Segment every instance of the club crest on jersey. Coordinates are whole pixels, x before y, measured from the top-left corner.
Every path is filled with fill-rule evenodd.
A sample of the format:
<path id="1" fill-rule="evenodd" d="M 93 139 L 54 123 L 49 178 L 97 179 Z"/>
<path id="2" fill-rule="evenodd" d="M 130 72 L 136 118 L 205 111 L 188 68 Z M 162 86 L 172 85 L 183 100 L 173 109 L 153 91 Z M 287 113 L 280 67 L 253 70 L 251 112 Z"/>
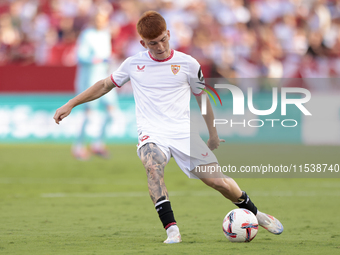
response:
<path id="1" fill-rule="evenodd" d="M 174 75 L 175 75 L 179 72 L 180 68 L 180 65 L 171 65 L 171 69 Z"/>
<path id="2" fill-rule="evenodd" d="M 144 72 L 145 66 L 146 65 L 141 66 L 137 65 L 137 72 Z"/>

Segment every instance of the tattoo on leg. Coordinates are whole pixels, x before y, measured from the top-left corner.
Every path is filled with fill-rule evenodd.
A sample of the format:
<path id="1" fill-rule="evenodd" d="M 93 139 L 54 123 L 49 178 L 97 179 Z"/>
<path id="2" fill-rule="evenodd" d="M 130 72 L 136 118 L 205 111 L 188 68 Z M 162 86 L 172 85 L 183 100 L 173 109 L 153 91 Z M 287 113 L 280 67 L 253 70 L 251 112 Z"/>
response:
<path id="1" fill-rule="evenodd" d="M 162 151 L 153 143 L 147 143 L 140 149 L 142 162 L 146 170 L 148 182 L 149 193 L 154 205 L 161 196 L 165 196 L 168 200 L 168 193 L 164 181 L 164 168 L 166 164 L 166 157 Z"/>

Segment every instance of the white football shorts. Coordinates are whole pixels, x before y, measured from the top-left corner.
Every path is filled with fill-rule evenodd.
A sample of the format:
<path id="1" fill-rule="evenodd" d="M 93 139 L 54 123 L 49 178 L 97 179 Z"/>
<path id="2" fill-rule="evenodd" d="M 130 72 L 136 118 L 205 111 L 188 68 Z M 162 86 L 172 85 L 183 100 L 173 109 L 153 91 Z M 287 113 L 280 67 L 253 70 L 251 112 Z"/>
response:
<path id="1" fill-rule="evenodd" d="M 153 143 L 157 145 L 163 152 L 167 157 L 167 164 L 172 156 L 178 165 L 181 169 L 189 178 L 193 178 L 198 179 L 191 171 L 195 169 L 196 166 L 209 164 L 212 163 L 219 163 L 216 157 L 197 133 L 189 137 L 183 138 L 166 138 L 146 133 L 142 133 L 139 137 L 139 143 L 137 146 L 137 153 L 140 158 L 140 148 L 144 145 L 148 143 Z"/>

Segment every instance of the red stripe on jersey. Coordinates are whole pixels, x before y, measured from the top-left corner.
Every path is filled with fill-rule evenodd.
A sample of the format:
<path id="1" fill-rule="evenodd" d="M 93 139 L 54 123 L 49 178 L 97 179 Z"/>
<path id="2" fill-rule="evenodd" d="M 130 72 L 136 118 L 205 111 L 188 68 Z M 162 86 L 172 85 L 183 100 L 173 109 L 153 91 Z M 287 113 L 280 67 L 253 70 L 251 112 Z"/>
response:
<path id="1" fill-rule="evenodd" d="M 111 79 L 111 80 L 114 84 L 116 86 L 119 88 L 120 88 L 122 87 L 118 85 L 114 80 L 112 75 L 112 73 L 110 77 Z"/>
<path id="2" fill-rule="evenodd" d="M 203 94 L 204 91 L 202 89 L 201 92 L 198 94 L 192 93 L 196 96 L 199 96 Z M 205 89 L 207 87 L 202 88 Z"/>
<path id="3" fill-rule="evenodd" d="M 173 57 L 174 53 L 174 51 L 172 48 L 171 51 L 170 56 L 165 59 L 160 60 L 156 59 L 152 56 L 150 52 L 148 52 L 149 55 L 152 60 L 159 62 L 165 62 L 169 60 Z"/>

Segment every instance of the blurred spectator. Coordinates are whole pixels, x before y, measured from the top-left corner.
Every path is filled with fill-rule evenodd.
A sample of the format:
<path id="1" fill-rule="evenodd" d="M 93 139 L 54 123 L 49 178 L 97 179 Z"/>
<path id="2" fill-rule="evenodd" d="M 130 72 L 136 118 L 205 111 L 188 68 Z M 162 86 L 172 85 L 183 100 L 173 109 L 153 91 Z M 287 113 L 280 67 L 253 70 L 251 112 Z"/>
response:
<path id="1" fill-rule="evenodd" d="M 112 38 L 112 52 L 121 60 L 143 49 L 138 43 L 135 25 L 142 12 L 151 9 L 159 11 L 166 18 L 171 34 L 171 44 L 173 48 L 192 55 L 200 61 L 206 77 L 213 76 L 236 77 L 299 77 L 304 76 L 335 77 L 340 75 L 339 45 L 340 19 L 340 0 L 189 0 L 183 1 L 151 0 L 16 0 L 0 2 L 0 64 L 15 64 L 62 65 L 76 65 L 75 50 L 76 41 L 80 33 L 89 24 L 89 19 L 99 8 L 110 16 L 110 27 Z M 311 66 L 312 61 L 314 66 L 323 67 L 321 72 L 312 67 L 309 72 L 301 70 L 301 66 Z"/>
<path id="2" fill-rule="evenodd" d="M 34 62 L 34 46 L 32 42 L 29 39 L 27 34 L 21 34 L 21 39 L 18 43 L 13 45 L 10 49 L 9 56 L 10 58 L 13 63 L 18 63 L 26 65 L 35 63 Z"/>
<path id="3" fill-rule="evenodd" d="M 76 80 L 76 94 L 83 92 L 99 80 L 103 79 L 109 75 L 109 63 L 111 56 L 111 38 L 110 31 L 107 26 L 108 24 L 108 13 L 98 8 L 97 12 L 93 17 L 93 25 L 83 30 L 80 35 L 77 44 L 77 60 L 78 64 Z M 104 142 L 106 128 L 113 118 L 114 112 L 118 106 L 117 100 L 116 90 L 113 90 L 108 93 L 99 99 L 88 103 L 83 106 L 85 108 L 84 115 L 84 120 L 80 131 L 72 150 L 73 154 L 77 159 L 84 160 L 88 159 L 91 152 L 100 156 L 107 158 L 109 154 Z M 86 145 L 86 130 L 90 123 L 90 118 L 95 110 L 99 110 L 101 108 L 105 108 L 103 121 L 95 122 L 100 124 L 98 134 L 92 142 L 89 151 Z"/>
<path id="4" fill-rule="evenodd" d="M 10 48 L 14 46 L 15 45 L 20 43 L 20 37 L 19 30 L 14 27 L 11 22 L 11 16 L 7 14 L 2 14 L 0 17 L 0 41 L 1 45 L 2 57 L 1 58 L 3 63 L 9 62 L 10 60 Z"/>

